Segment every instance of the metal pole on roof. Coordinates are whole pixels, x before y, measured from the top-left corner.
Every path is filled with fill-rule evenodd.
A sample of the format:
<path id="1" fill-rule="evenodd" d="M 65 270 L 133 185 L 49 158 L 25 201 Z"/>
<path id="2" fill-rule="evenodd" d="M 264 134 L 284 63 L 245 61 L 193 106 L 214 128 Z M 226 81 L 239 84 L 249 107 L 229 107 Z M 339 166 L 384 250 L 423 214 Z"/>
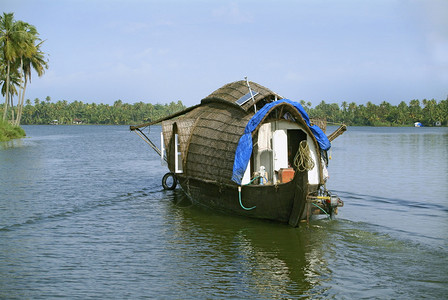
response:
<path id="1" fill-rule="evenodd" d="M 248 86 L 250 94 L 251 94 L 252 101 L 254 104 L 254 112 L 257 113 L 257 111 L 256 107 L 253 93 L 250 87 L 250 86 L 247 76 L 245 78 L 247 86 Z"/>

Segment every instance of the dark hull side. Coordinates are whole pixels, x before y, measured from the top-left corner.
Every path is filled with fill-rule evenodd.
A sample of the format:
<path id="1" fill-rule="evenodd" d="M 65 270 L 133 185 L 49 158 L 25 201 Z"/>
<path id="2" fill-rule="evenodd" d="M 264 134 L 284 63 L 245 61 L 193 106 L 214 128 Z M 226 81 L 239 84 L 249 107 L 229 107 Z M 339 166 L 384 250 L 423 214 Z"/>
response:
<path id="1" fill-rule="evenodd" d="M 180 174 L 177 177 L 184 191 L 191 200 L 195 203 L 213 209 L 232 214 L 287 223 L 295 227 L 302 218 L 305 207 L 308 190 L 307 181 L 308 183 L 307 172 L 297 173 L 293 180 L 287 183 L 275 185 L 246 185 L 242 186 L 241 197 L 241 204 L 237 185 L 231 186 L 185 177 Z"/>

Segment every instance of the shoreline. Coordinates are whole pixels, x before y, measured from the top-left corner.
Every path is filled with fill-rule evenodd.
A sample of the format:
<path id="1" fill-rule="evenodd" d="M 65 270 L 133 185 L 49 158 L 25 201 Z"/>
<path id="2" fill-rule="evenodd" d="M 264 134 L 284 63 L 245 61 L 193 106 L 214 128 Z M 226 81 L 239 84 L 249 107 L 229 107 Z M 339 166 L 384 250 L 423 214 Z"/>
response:
<path id="1" fill-rule="evenodd" d="M 14 139 L 18 139 L 26 137 L 26 133 L 22 127 L 13 125 L 6 121 L 0 120 L 0 142 L 4 142 L 9 141 Z"/>

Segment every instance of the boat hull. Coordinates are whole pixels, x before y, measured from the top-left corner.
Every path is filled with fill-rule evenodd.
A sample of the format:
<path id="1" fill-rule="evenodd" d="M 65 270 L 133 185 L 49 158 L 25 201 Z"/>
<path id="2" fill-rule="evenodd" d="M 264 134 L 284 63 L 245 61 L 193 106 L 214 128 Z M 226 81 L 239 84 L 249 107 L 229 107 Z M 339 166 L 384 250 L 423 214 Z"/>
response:
<path id="1" fill-rule="evenodd" d="M 306 204 L 306 198 L 308 193 L 307 176 L 307 172 L 297 173 L 291 182 L 275 185 L 246 185 L 242 186 L 240 195 L 237 185 L 225 185 L 214 182 L 191 178 L 186 177 L 178 174 L 177 178 L 184 191 L 193 203 L 218 211 L 254 218 L 270 220 L 284 223 L 288 223 L 293 226 L 297 226 L 300 220 L 304 218 L 304 211 Z"/>

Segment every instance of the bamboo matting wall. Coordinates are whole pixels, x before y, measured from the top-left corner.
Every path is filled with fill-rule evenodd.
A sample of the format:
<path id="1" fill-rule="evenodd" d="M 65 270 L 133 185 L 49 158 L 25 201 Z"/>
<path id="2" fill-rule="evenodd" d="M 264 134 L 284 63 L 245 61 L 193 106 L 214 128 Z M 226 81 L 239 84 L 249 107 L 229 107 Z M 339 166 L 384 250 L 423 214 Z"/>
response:
<path id="1" fill-rule="evenodd" d="M 185 164 L 184 171 L 186 176 L 227 183 L 231 183 L 235 151 L 240 138 L 244 131 L 245 127 L 251 116 L 246 114 L 241 109 L 231 107 L 223 103 L 209 103 L 203 105 L 198 109 L 187 114 L 184 118 L 197 118 L 194 129 L 190 137 Z"/>

